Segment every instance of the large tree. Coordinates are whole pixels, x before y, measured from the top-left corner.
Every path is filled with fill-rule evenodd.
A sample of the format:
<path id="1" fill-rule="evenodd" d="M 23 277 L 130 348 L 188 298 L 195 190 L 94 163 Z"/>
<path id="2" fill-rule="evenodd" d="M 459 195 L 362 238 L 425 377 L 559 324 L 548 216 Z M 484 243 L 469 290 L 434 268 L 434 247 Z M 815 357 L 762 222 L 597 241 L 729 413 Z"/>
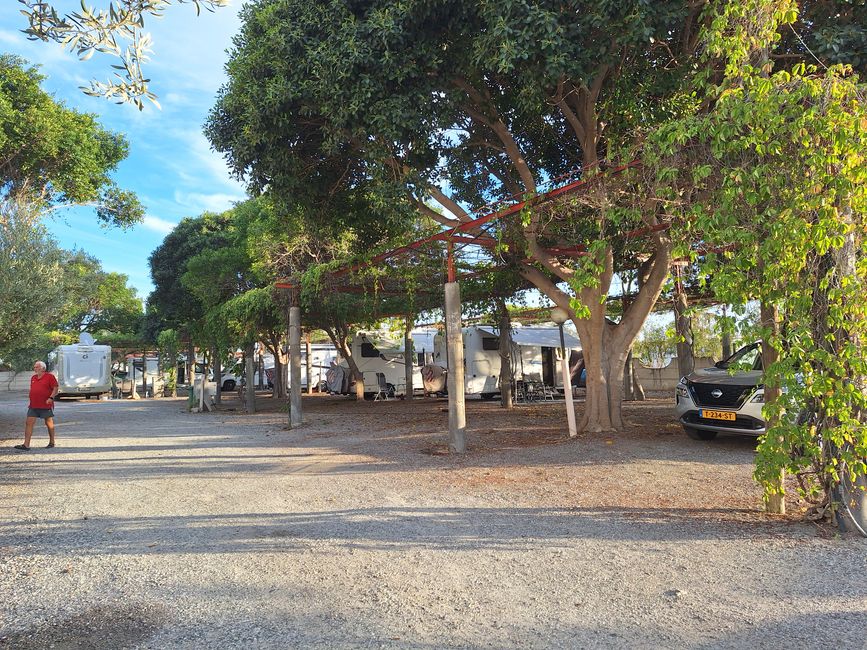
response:
<path id="1" fill-rule="evenodd" d="M 0 210 L 0 358 L 7 360 L 12 350 L 22 347 L 31 348 L 35 340 L 42 339 L 48 323 L 52 321 L 54 314 L 63 305 L 62 264 L 64 253 L 42 225 L 22 205 L 12 210 L 13 204 L 7 202 Z"/>
<path id="2" fill-rule="evenodd" d="M 580 1 L 429 2 L 261 0 L 248 5 L 229 67 L 230 80 L 210 118 L 208 132 L 217 149 L 226 152 L 236 173 L 247 176 L 253 186 L 289 192 L 305 174 L 334 159 L 343 160 L 348 173 L 363 173 L 390 188 L 397 184 L 410 194 L 421 214 L 449 226 L 472 219 L 464 206 L 505 199 L 519 192 L 531 197 L 549 179 L 580 167 L 587 178 L 599 173 L 604 158 L 616 159 L 616 149 L 633 143 L 645 127 L 682 107 L 673 83 L 695 44 L 700 4 L 680 1 L 604 3 Z M 598 182 L 586 204 L 554 215 L 530 209 L 523 227 L 503 229 L 504 250 L 517 271 L 557 304 L 571 309 L 587 356 L 588 400 L 582 426 L 596 430 L 618 428 L 625 356 L 667 276 L 670 247 L 654 203 L 619 205 L 625 195 Z M 606 318 L 605 299 L 620 256 L 609 234 L 649 226 L 641 289 L 618 324 Z M 577 260 L 550 252 L 553 247 L 590 243 L 589 254 Z M 427 207 L 430 198 L 448 210 L 444 215 Z"/>
<path id="3" fill-rule="evenodd" d="M 147 300 L 148 336 L 154 339 L 159 331 L 165 328 L 177 329 L 186 339 L 204 314 L 204 308 L 199 299 L 184 286 L 182 277 L 191 258 L 207 250 L 225 247 L 231 239 L 228 229 L 230 218 L 225 214 L 204 213 L 198 217 L 183 219 L 151 254 L 149 258 L 150 273 L 155 287 Z"/>
<path id="4" fill-rule="evenodd" d="M 109 335 L 135 335 L 143 315 L 142 302 L 134 288 L 127 285 L 128 277 L 120 273 L 104 271 L 97 259 L 81 251 L 64 253 L 62 265 L 62 282 L 64 290 L 64 304 L 55 316 L 59 331 L 76 340 L 81 332 L 85 331 L 102 338 Z"/>
<path id="5" fill-rule="evenodd" d="M 83 205 L 94 207 L 99 221 L 104 225 L 129 226 L 141 220 L 143 209 L 134 194 L 118 187 L 110 175 L 127 155 L 128 145 L 123 136 L 103 129 L 94 116 L 69 109 L 39 87 L 43 76 L 21 59 L 8 55 L 0 55 L 0 202 L 32 206 L 31 214 L 37 217 L 57 208 Z"/>

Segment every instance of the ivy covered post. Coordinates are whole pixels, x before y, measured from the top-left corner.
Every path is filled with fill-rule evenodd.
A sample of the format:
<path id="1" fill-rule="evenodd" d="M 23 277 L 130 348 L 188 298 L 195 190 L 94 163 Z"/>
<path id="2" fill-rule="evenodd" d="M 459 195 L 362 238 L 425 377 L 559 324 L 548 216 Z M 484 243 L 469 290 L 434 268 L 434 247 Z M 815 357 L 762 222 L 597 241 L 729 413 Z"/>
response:
<path id="1" fill-rule="evenodd" d="M 676 345 L 677 355 L 678 372 L 681 377 L 689 375 L 694 369 L 694 354 L 692 342 L 691 321 L 688 311 L 688 302 L 682 279 L 682 262 L 673 262 L 675 281 L 674 304 L 675 327 L 677 339 Z"/>
<path id="2" fill-rule="evenodd" d="M 780 332 L 779 312 L 775 306 L 762 302 L 760 309 L 760 320 L 762 328 L 766 332 L 761 345 L 763 368 L 772 368 L 780 359 L 779 353 L 772 343 L 779 340 Z M 765 501 L 766 511 L 773 514 L 785 514 L 785 468 L 780 468 L 779 473 L 776 477 L 771 476 L 766 480 Z M 777 403 L 781 395 L 781 389 L 779 383 L 773 375 L 765 376 L 764 391 L 765 403 L 773 405 Z M 779 426 L 779 412 L 772 414 L 768 422 L 769 435 L 777 435 L 772 431 Z"/>
<path id="3" fill-rule="evenodd" d="M 289 427 L 293 428 L 301 425 L 303 420 L 302 408 L 301 367 L 301 312 L 299 292 L 297 288 L 293 288 L 290 294 L 289 323 L 290 377 L 290 400 Z"/>

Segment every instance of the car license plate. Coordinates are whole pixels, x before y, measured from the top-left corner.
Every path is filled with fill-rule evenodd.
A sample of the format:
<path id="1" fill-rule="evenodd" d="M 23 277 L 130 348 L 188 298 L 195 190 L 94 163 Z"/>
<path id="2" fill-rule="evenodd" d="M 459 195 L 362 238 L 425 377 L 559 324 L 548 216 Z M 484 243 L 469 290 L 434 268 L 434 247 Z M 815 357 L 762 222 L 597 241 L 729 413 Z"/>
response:
<path id="1" fill-rule="evenodd" d="M 713 419 L 731 421 L 736 421 L 736 413 L 732 412 L 702 409 L 699 414 L 701 418 L 709 419 Z"/>

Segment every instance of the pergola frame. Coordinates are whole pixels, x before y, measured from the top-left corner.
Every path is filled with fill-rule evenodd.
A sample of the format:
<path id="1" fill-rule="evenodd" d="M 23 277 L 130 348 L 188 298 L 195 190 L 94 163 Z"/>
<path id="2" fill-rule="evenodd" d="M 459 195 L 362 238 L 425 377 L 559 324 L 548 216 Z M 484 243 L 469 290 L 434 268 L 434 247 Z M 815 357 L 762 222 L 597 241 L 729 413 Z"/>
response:
<path id="1" fill-rule="evenodd" d="M 332 282 L 340 278 L 345 281 L 332 289 L 337 293 L 364 293 L 370 290 L 357 281 L 353 282 L 352 276 L 363 270 L 376 267 L 389 260 L 403 256 L 417 255 L 427 247 L 439 248 L 439 257 L 443 257 L 439 244 L 445 245 L 445 318 L 447 330 L 449 368 L 455 371 L 449 373 L 449 450 L 459 453 L 465 451 L 465 415 L 462 386 L 463 376 L 463 349 L 461 332 L 460 295 L 457 283 L 456 250 L 476 247 L 488 252 L 494 251 L 499 242 L 489 231 L 490 224 L 503 221 L 528 208 L 534 208 L 566 196 L 587 190 L 602 179 L 641 166 L 641 160 L 635 160 L 588 179 L 574 180 L 541 194 L 529 197 L 525 194 L 515 196 L 513 203 L 497 209 L 503 203 L 489 204 L 473 211 L 482 215 L 413 242 L 376 255 L 370 259 L 338 269 L 326 275 Z M 578 258 L 587 254 L 587 244 L 547 248 L 553 256 Z M 619 235 L 622 240 L 637 238 L 670 228 L 670 224 L 664 223 L 654 226 L 637 228 Z M 402 295 L 400 288 L 387 288 L 381 281 L 373 290 L 379 295 Z M 290 289 L 297 298 L 300 285 L 297 281 L 283 281 L 275 283 L 276 288 Z M 292 410 L 300 409 L 300 385 L 296 387 L 293 381 Z M 300 316 L 296 315 L 290 328 L 290 341 L 298 339 L 295 327 L 300 333 Z M 461 276 L 465 278 L 495 271 L 503 267 L 489 267 L 479 271 L 472 271 Z M 293 424 L 300 421 L 301 415 L 293 413 Z M 683 291 L 682 282 L 677 281 L 677 290 Z M 560 178 L 575 177 L 573 172 Z M 290 344 L 290 354 L 297 350 Z M 300 347 L 297 351 L 300 364 Z M 713 252 L 703 249 L 700 253 Z"/>

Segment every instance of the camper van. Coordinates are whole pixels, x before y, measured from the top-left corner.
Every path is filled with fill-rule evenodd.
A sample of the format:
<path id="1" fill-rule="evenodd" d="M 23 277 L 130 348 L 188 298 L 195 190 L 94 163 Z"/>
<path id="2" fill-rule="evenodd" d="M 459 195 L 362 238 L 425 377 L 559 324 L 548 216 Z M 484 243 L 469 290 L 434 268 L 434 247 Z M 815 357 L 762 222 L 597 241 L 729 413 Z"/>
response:
<path id="1" fill-rule="evenodd" d="M 49 356 L 49 370 L 56 376 L 58 383 L 58 397 L 67 396 L 98 396 L 112 391 L 111 364 L 111 347 L 106 345 L 96 345 L 92 343 L 88 344 L 82 343 L 58 346 Z"/>
<path id="2" fill-rule="evenodd" d="M 515 326 L 512 330 L 512 371 L 514 382 L 536 382 L 563 393 L 563 387 L 559 328 L 550 326 Z M 491 400 L 499 393 L 499 378 L 501 367 L 499 351 L 499 332 L 496 327 L 487 325 L 475 325 L 462 329 L 465 366 L 465 394 Z M 445 388 L 445 372 L 447 361 L 445 337 L 440 334 L 434 338 L 432 359 L 424 366 L 425 388 L 428 392 L 443 392 Z M 568 333 L 563 333 L 574 384 L 580 364 L 581 348 L 579 340 Z"/>
<path id="3" fill-rule="evenodd" d="M 406 395 L 406 385 L 404 352 L 400 344 L 377 332 L 359 332 L 353 339 L 351 348 L 353 357 L 364 378 L 364 392 L 366 397 L 370 398 L 381 393 L 391 397 Z M 348 362 L 344 359 L 339 359 L 328 372 L 328 390 L 334 393 L 349 394 L 355 391 Z M 413 362 L 413 392 L 422 391 L 422 383 L 421 368 Z"/>

